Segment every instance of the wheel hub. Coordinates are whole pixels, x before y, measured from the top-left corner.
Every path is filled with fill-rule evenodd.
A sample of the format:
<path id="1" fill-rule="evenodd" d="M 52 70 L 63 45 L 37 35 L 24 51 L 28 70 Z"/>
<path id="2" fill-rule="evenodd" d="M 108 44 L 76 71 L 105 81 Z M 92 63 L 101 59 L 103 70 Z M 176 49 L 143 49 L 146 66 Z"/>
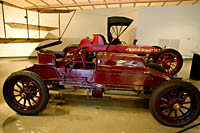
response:
<path id="1" fill-rule="evenodd" d="M 173 106 L 173 107 L 175 110 L 179 110 L 181 107 L 182 106 L 178 103 L 175 103 Z"/>
<path id="2" fill-rule="evenodd" d="M 171 61 L 167 60 L 168 61 L 165 61 L 163 65 L 165 69 L 166 68 L 169 69 L 171 64 Z"/>
<path id="3" fill-rule="evenodd" d="M 24 98 L 26 98 L 26 93 L 22 92 L 24 93 L 21 93 L 21 97 Z"/>

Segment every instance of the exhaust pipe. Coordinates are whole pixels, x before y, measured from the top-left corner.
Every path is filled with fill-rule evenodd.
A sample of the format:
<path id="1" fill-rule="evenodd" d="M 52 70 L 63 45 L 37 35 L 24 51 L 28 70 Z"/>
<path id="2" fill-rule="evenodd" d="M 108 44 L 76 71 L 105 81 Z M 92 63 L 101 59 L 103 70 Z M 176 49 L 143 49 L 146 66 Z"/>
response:
<path id="1" fill-rule="evenodd" d="M 111 89 L 109 90 L 104 90 L 104 94 L 113 95 L 117 95 L 130 96 L 139 96 L 141 92 L 141 91 L 127 90 L 119 90 Z"/>

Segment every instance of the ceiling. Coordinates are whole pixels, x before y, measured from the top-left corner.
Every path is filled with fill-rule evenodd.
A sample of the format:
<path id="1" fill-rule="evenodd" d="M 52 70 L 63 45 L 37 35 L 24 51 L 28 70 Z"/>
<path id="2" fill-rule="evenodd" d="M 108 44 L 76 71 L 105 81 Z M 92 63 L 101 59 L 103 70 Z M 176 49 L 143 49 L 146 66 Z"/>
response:
<path id="1" fill-rule="evenodd" d="M 22 8 L 30 10 L 49 9 L 53 9 L 72 10 L 78 10 L 91 9 L 104 8 L 108 8 L 119 7 L 117 8 L 128 7 L 147 6 L 147 7 L 154 6 L 161 6 L 176 5 L 174 6 L 189 4 L 189 5 L 193 5 L 200 4 L 200 0 L 0 0 L 0 2 L 6 4 L 4 5 L 14 6 L 12 7 Z"/>

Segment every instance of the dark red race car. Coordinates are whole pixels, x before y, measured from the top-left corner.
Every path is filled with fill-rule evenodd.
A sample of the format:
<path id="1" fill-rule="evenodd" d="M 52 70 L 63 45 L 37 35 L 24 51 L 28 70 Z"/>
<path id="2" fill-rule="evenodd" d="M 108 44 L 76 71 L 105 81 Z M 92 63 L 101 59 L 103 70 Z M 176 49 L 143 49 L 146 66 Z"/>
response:
<path id="1" fill-rule="evenodd" d="M 126 100 L 150 99 L 150 110 L 155 119 L 161 123 L 168 126 L 183 126 L 192 122 L 199 117 L 200 109 L 200 94 L 197 88 L 190 83 L 174 78 L 165 72 L 165 70 L 159 64 L 150 64 L 146 65 L 144 59 L 136 55 L 131 54 L 119 53 L 98 52 L 95 62 L 91 61 L 85 61 L 82 57 L 82 48 L 70 51 L 68 51 L 69 56 L 64 56 L 64 53 L 41 49 L 48 46 L 43 46 L 38 48 L 38 64 L 34 64 L 33 66 L 11 74 L 6 80 L 3 87 L 3 92 L 4 98 L 8 105 L 15 111 L 23 115 L 34 115 L 44 110 L 48 103 L 49 97 L 49 89 L 71 91 L 61 86 L 69 85 L 74 87 L 74 91 L 80 87 L 82 89 L 86 89 L 87 98 L 90 99 L 126 99 L 123 97 L 111 97 L 112 94 L 121 94 L 118 92 L 124 92 L 124 95 L 132 93 L 133 97 L 127 97 Z"/>
<path id="2" fill-rule="evenodd" d="M 104 36 L 100 34 L 95 34 L 94 33 L 92 43 L 89 38 L 86 38 L 82 40 L 81 39 L 80 46 L 76 45 L 71 46 L 67 46 L 64 50 L 66 56 L 71 49 L 75 49 L 81 47 L 87 47 L 83 53 L 82 54 L 85 60 L 89 60 L 90 61 L 96 58 L 97 52 L 108 52 L 121 53 L 125 53 L 136 54 L 144 57 L 147 64 L 148 63 L 156 63 L 161 65 L 169 74 L 174 75 L 179 72 L 182 67 L 183 63 L 183 60 L 181 54 L 177 51 L 173 49 L 163 49 L 157 46 L 147 46 L 127 45 L 123 45 L 124 42 L 120 41 L 119 37 L 120 37 L 122 33 L 126 30 L 133 21 L 134 20 L 124 17 L 109 17 L 108 20 L 107 35 L 108 43 L 106 40 Z"/>

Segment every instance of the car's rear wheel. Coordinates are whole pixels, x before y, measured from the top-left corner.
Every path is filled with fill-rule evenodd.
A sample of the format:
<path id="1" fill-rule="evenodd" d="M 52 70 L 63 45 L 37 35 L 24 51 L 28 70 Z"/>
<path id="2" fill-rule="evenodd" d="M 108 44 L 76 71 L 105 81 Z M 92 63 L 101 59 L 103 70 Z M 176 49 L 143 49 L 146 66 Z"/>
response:
<path id="1" fill-rule="evenodd" d="M 177 51 L 173 49 L 165 49 L 161 50 L 157 55 L 156 54 L 153 60 L 153 62 L 159 64 L 163 67 L 164 67 L 167 73 L 171 75 L 174 75 L 178 73 L 182 67 L 183 63 L 183 59 L 180 53 Z"/>
<path id="2" fill-rule="evenodd" d="M 12 74 L 8 77 L 4 84 L 3 91 L 4 98 L 8 105 L 15 111 L 20 114 L 27 115 L 34 115 L 40 112 L 47 106 L 49 98 L 49 93 L 46 86 L 44 82 L 36 73 L 28 71 L 20 71 Z"/>
<path id="3" fill-rule="evenodd" d="M 150 110 L 154 118 L 161 123 L 168 126 L 172 126 L 177 127 L 186 125 L 192 122 L 198 118 L 200 111 L 200 95 L 198 89 L 191 84 L 180 80 L 171 80 L 163 83 L 154 90 L 150 100 Z"/>

